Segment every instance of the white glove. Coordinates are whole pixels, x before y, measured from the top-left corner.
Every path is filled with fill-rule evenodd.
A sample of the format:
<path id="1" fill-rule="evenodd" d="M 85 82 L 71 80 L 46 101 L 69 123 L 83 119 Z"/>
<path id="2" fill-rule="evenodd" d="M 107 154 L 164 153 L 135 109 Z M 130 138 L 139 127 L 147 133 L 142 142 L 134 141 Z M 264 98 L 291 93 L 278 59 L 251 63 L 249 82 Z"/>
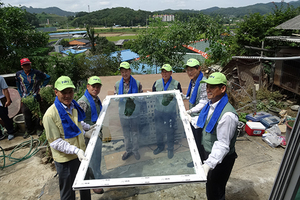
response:
<path id="1" fill-rule="evenodd" d="M 91 138 L 92 133 L 95 131 L 96 127 L 92 128 L 91 126 L 91 129 L 87 131 L 86 131 L 84 136 L 87 138 Z"/>
<path id="2" fill-rule="evenodd" d="M 188 120 L 191 124 L 192 118 L 188 112 L 189 111 L 190 111 L 189 109 L 188 111 L 184 111 L 184 113 L 188 119 Z"/>
<path id="3" fill-rule="evenodd" d="M 192 112 L 191 110 L 187 110 L 186 112 L 189 116 Z"/>
<path id="4" fill-rule="evenodd" d="M 208 173 L 211 168 L 210 168 L 205 162 L 202 166 L 206 176 L 207 178 Z"/>
<path id="5" fill-rule="evenodd" d="M 84 151 L 80 149 L 79 149 L 77 153 L 76 154 L 78 157 L 79 161 L 85 160 L 89 160 L 85 157 L 84 152 Z"/>
<path id="6" fill-rule="evenodd" d="M 187 99 L 186 96 L 187 95 L 185 95 L 182 93 L 181 92 L 181 96 L 183 100 Z"/>

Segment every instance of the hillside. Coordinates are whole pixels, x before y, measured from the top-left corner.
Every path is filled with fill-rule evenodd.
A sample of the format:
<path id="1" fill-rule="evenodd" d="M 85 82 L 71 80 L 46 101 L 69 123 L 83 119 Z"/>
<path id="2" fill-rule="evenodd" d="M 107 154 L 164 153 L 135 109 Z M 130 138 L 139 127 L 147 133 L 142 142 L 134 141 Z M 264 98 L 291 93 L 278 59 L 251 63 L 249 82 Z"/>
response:
<path id="1" fill-rule="evenodd" d="M 226 8 L 212 7 L 207 9 L 199 10 L 195 9 L 191 10 L 185 10 L 181 9 L 179 10 L 175 10 L 169 9 L 151 12 L 149 11 L 141 11 L 144 12 L 154 14 L 165 14 L 188 13 L 197 13 L 201 12 L 205 14 L 211 15 L 220 14 L 218 15 L 231 16 L 240 17 L 250 13 L 255 13 L 266 14 L 270 12 L 272 12 L 275 7 L 274 4 L 279 8 L 280 8 L 281 4 L 281 2 L 276 2 L 276 3 L 267 3 L 265 4 L 261 3 L 243 7 L 234 7 Z M 77 12 L 72 12 L 61 10 L 62 9 L 56 7 L 42 8 L 37 8 L 27 7 L 23 6 L 22 8 L 31 13 L 42 13 L 42 12 L 50 14 L 54 14 L 62 16 L 75 16 Z M 296 1 L 294 1 L 287 3 L 283 2 L 283 6 L 285 7 L 289 5 L 295 7 L 300 7 L 300 0 Z M 94 11 L 97 12 L 106 12 L 111 9 L 102 9 L 104 10 Z M 124 8 L 127 12 L 128 8 Z M 135 10 L 130 9 L 133 11 Z M 111 8 L 114 9 L 116 8 Z"/>
<path id="2" fill-rule="evenodd" d="M 212 7 L 207 9 L 199 10 L 173 10 L 169 9 L 160 11 L 155 11 L 154 13 L 163 14 L 167 14 L 186 13 L 196 13 L 201 12 L 208 15 L 217 15 L 230 16 L 241 17 L 247 14 L 252 13 L 259 13 L 263 15 L 271 12 L 275 9 L 275 5 L 279 8 L 281 7 L 281 3 L 284 8 L 288 6 L 299 7 L 300 7 L 300 0 L 296 1 L 294 1 L 287 3 L 283 2 L 283 3 L 279 2 L 271 3 L 264 3 L 266 4 L 261 3 L 243 7 L 234 7 L 226 8 Z"/>
<path id="3" fill-rule="evenodd" d="M 76 14 L 76 12 L 72 12 L 61 10 L 60 8 L 56 7 L 40 8 L 34 8 L 30 6 L 31 7 L 22 6 L 21 8 L 25 10 L 30 13 L 37 13 L 35 14 L 44 13 L 42 12 L 49 14 L 53 14 L 61 16 L 75 16 Z"/>

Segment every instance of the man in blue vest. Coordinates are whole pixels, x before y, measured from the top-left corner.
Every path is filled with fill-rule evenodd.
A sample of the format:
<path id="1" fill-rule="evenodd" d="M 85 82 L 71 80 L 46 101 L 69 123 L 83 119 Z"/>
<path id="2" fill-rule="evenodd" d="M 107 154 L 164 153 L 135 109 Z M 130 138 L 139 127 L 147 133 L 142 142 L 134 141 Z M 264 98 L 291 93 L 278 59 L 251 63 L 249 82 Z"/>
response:
<path id="1" fill-rule="evenodd" d="M 102 108 L 102 104 L 100 98 L 99 99 L 98 95 L 100 92 L 102 86 L 101 79 L 97 76 L 93 76 L 88 79 L 87 88 L 84 94 L 78 101 L 79 106 L 84 110 L 86 116 L 85 120 L 81 122 L 82 125 L 84 130 L 88 132 L 85 133 L 85 138 L 86 146 L 88 143 L 90 138 L 93 131 L 93 125 L 95 125 Z M 97 179 L 101 179 L 102 177 L 100 167 L 101 167 L 102 145 L 102 132 L 101 132 L 98 137 L 91 161 L 90 162 L 90 167 L 92 171 L 94 177 L 93 178 Z M 105 191 L 101 188 L 97 189 L 93 189 L 94 193 L 101 194 Z"/>
<path id="2" fill-rule="evenodd" d="M 208 101 L 206 91 L 206 84 L 204 83 L 200 83 L 201 80 L 206 80 L 206 77 L 203 75 L 199 61 L 193 58 L 189 59 L 184 67 L 189 78 L 191 79 L 190 82 L 186 96 L 187 99 L 189 99 L 189 110 L 187 110 L 187 114 L 191 115 L 191 117 L 193 117 L 198 116 L 200 111 Z M 195 140 L 199 153 L 200 153 L 201 143 L 201 131 L 196 129 L 192 126 L 191 125 L 192 130 Z M 189 167 L 194 167 L 194 166 L 193 162 L 191 162 L 186 165 Z"/>
<path id="3" fill-rule="evenodd" d="M 237 135 L 238 115 L 232 105 L 229 103 L 226 91 L 227 87 L 227 80 L 225 75 L 219 72 L 215 72 L 210 75 L 208 79 L 200 82 L 207 84 L 206 89 L 209 101 L 202 109 L 198 117 L 195 117 L 191 120 L 194 127 L 202 131 L 201 143 L 203 147 L 201 150 L 202 158 L 204 164 L 202 165 L 207 178 L 206 188 L 207 200 L 214 200 L 225 199 L 225 188 L 233 167 L 237 155 L 235 151 L 235 144 Z"/>
<path id="4" fill-rule="evenodd" d="M 85 113 L 73 98 L 74 96 L 74 86 L 70 78 L 66 76 L 60 76 L 55 83 L 55 90 L 56 98 L 54 102 L 47 110 L 43 118 L 43 124 L 45 129 L 46 137 L 50 145 L 52 156 L 54 160 L 57 172 L 59 176 L 59 184 L 61 200 L 76 200 L 75 192 L 72 188 L 81 160 L 87 160 L 84 152 L 86 148 L 81 121 L 85 120 Z M 80 198 L 83 200 L 91 200 L 90 190 L 80 190 Z"/>
<path id="5" fill-rule="evenodd" d="M 137 98 L 129 97 L 125 98 L 121 98 L 119 102 L 119 115 L 122 128 L 124 136 L 125 146 L 126 150 L 122 157 L 122 160 L 126 160 L 133 154 L 136 160 L 140 160 L 140 155 L 138 151 L 139 149 L 139 121 L 140 103 Z M 127 62 L 122 62 L 119 68 L 121 73 L 122 79 L 116 82 L 114 87 L 115 89 L 114 94 L 123 95 L 121 94 L 143 93 L 141 82 L 137 80 L 132 77 L 131 74 L 130 64 Z"/>
<path id="6" fill-rule="evenodd" d="M 176 101 L 171 94 L 165 94 L 157 97 L 157 101 L 155 109 L 155 124 L 156 130 L 157 148 L 153 151 L 154 155 L 161 153 L 165 149 L 164 139 L 164 135 L 167 134 L 168 158 L 171 159 L 174 155 L 173 151 L 174 149 L 174 140 L 176 121 Z M 180 83 L 172 78 L 172 67 L 168 64 L 164 64 L 161 69 L 162 79 L 158 79 L 153 85 L 152 90 L 153 92 L 157 91 L 178 90 L 182 92 Z"/>

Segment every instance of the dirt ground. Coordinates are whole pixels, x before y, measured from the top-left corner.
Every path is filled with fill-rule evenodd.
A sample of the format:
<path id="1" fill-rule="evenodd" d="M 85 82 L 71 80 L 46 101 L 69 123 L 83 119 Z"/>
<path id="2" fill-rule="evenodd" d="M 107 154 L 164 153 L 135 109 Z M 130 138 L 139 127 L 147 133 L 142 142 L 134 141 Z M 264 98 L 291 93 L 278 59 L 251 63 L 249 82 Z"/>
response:
<path id="1" fill-rule="evenodd" d="M 253 137 L 246 134 L 238 138 L 236 145 L 238 157 L 234 166 L 231 176 L 227 185 L 227 191 L 226 195 L 227 199 L 242 200 L 267 200 L 270 193 L 280 165 L 284 152 L 284 148 L 280 147 L 276 148 L 269 147 L 259 136 Z M 49 200 L 59 200 L 58 178 L 55 176 L 56 172 L 52 164 L 42 164 L 42 149 L 40 152 L 26 160 L 17 163 L 0 171 L 0 200 L 36 199 Z M 105 194 L 96 194 L 92 192 L 92 199 L 123 199 L 127 200 L 140 199 L 146 200 L 159 199 L 197 199 L 202 200 L 206 199 L 205 192 L 205 183 L 195 183 L 191 184 L 142 186 L 122 188 L 105 188 Z M 11 141 L 5 140 L 0 141 L 0 146 L 4 149 L 8 149 L 25 141 L 20 135 Z M 28 154 L 30 147 L 24 147 L 16 152 L 12 157 L 22 157 Z M 9 150 L 4 152 L 7 156 L 12 150 Z M 0 163 L 2 167 L 3 161 Z"/>

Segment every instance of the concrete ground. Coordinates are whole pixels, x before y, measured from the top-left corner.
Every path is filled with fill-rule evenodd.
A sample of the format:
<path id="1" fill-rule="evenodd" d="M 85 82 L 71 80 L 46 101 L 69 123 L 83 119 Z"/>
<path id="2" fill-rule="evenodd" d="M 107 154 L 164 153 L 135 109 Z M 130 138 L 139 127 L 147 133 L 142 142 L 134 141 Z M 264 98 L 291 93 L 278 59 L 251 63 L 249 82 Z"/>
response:
<path id="1" fill-rule="evenodd" d="M 269 146 L 258 136 L 251 136 L 245 135 L 238 138 L 236 145 L 238 157 L 227 185 L 226 199 L 239 200 L 267 200 L 270 193 L 280 165 L 284 152 L 284 147 L 273 148 Z M 41 163 L 41 152 L 30 158 L 0 171 L 0 200 L 30 199 L 55 200 L 59 200 L 59 193 L 58 178 L 54 177 L 56 172 L 52 165 L 48 163 L 46 165 Z M 106 200 L 122 199 L 127 200 L 140 199 L 145 200 L 162 199 L 166 200 L 177 199 L 192 199 L 205 200 L 205 183 L 194 183 L 192 184 L 158 185 L 115 188 L 105 188 L 105 194 L 100 194 L 92 193 L 92 200 Z M 1 148 L 9 149 L 25 140 L 19 136 L 11 141 L 4 140 L 0 141 Z M 29 147 L 23 147 L 17 154 L 27 155 Z M 4 152 L 7 156 L 10 151 L 9 150 Z"/>

